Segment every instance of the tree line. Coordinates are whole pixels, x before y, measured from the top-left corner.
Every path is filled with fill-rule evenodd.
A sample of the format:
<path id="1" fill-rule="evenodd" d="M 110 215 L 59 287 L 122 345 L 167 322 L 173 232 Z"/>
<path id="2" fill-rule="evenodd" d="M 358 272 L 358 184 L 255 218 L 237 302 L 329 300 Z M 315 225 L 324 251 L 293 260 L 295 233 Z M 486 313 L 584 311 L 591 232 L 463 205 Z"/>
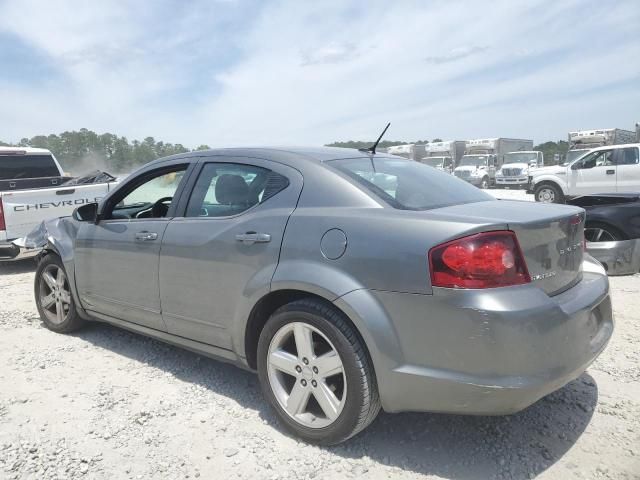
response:
<path id="1" fill-rule="evenodd" d="M 61 163 L 65 171 L 77 174 L 81 174 L 93 169 L 101 169 L 113 173 L 127 172 L 156 158 L 193 151 L 179 143 L 175 144 L 156 141 L 154 137 L 147 137 L 143 140 L 130 140 L 126 137 L 108 133 L 98 134 L 83 127 L 78 131 L 66 131 L 60 134 L 40 135 L 22 139 L 16 144 L 12 145 L 0 141 L 0 145 L 44 148 L 50 150 Z M 556 153 L 562 161 L 568 149 L 568 143 L 561 140 L 557 142 L 550 141 L 537 145 L 533 148 L 544 153 L 546 164 L 553 164 Z M 368 148 L 372 141 L 350 141 L 328 143 L 326 146 L 349 148 Z M 419 140 L 414 142 L 382 140 L 378 147 L 385 148 L 408 143 L 427 144 L 430 140 Z M 211 148 L 203 144 L 192 150 L 203 150 Z M 436 138 L 430 142 L 438 142 L 443 140 Z"/>
<path id="2" fill-rule="evenodd" d="M 98 134 L 83 127 L 78 131 L 66 131 L 60 134 L 38 135 L 31 138 L 23 138 L 16 144 L 11 145 L 0 141 L 0 145 L 44 148 L 50 150 L 57 158 L 65 171 L 81 174 L 93 169 L 100 169 L 115 173 L 127 172 L 136 167 L 144 164 L 157 158 L 192 151 L 180 143 L 174 144 L 157 141 L 152 137 L 147 137 L 141 141 L 135 140 L 129 141 L 126 137 L 108 133 Z M 208 145 L 201 145 L 194 150 L 210 149 Z"/>

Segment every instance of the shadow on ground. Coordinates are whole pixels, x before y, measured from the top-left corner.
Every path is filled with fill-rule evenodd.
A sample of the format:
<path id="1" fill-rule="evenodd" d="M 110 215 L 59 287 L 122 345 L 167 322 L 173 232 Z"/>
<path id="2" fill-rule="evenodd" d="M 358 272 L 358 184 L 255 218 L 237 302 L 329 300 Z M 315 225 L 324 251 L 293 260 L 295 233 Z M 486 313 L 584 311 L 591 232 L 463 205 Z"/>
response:
<path id="1" fill-rule="evenodd" d="M 0 262 L 0 276 L 4 275 L 17 274 L 31 272 L 35 272 L 37 266 L 34 259 L 26 259 L 22 260 L 9 262 Z"/>
<path id="2" fill-rule="evenodd" d="M 341 445 L 327 448 L 332 453 L 351 460 L 356 460 L 366 456 L 374 462 L 422 474 L 437 475 L 444 478 L 465 480 L 475 478 L 507 477 L 530 478 L 542 472 L 562 457 L 575 443 L 589 423 L 598 399 L 598 391 L 594 379 L 586 373 L 579 378 L 520 413 L 509 416 L 483 417 L 421 413 L 389 414 L 382 413 L 370 427 L 358 436 Z M 77 332 L 77 336 L 97 346 L 165 371 L 184 381 L 200 385 L 216 393 L 233 399 L 245 407 L 254 410 L 273 427 L 283 431 L 275 416 L 262 397 L 257 377 L 250 372 L 135 334 L 103 324 L 96 324 Z"/>

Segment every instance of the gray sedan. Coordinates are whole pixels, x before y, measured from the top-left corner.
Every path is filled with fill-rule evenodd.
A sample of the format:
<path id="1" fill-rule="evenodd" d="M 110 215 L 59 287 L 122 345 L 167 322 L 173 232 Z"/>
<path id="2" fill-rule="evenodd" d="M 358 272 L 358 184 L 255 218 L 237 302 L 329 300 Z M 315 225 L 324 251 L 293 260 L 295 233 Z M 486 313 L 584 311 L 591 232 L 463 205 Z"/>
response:
<path id="1" fill-rule="evenodd" d="M 501 201 L 455 177 L 419 163 L 392 156 L 345 149 L 284 149 L 254 148 L 195 152 L 154 161 L 131 175 L 98 204 L 81 205 L 71 217 L 46 222 L 26 240 L 33 246 L 44 246 L 35 281 L 35 297 L 42 320 L 54 332 L 69 333 L 92 321 L 105 322 L 257 371 L 265 395 L 285 427 L 307 441 L 331 445 L 351 438 L 374 420 L 378 412 L 423 411 L 469 414 L 508 414 L 524 408 L 580 375 L 605 347 L 614 329 L 608 281 L 602 266 L 584 252 L 584 210 L 570 206 Z"/>

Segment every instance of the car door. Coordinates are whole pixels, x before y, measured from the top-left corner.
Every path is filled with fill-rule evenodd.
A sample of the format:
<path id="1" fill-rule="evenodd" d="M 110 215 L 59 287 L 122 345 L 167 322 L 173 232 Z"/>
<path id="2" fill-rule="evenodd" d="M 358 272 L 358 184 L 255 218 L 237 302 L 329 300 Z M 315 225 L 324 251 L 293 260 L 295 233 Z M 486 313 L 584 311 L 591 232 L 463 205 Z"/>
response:
<path id="1" fill-rule="evenodd" d="M 617 163 L 617 192 L 627 193 L 640 192 L 640 160 L 639 147 L 632 147 L 622 148 L 618 150 Z"/>
<path id="2" fill-rule="evenodd" d="M 176 195 L 185 181 L 188 163 L 149 170 L 130 180 L 107 198 L 101 208 L 98 223 L 82 222 L 76 240 L 75 255 L 76 281 L 81 303 L 86 310 L 94 315 L 116 318 L 159 330 L 166 331 L 161 312 L 158 281 L 159 255 L 162 238 L 177 201 Z"/>
<path id="3" fill-rule="evenodd" d="M 295 169 L 278 163 L 254 158 L 213 157 L 201 164 L 199 174 L 194 178 L 190 196 L 183 201 L 184 215 L 170 221 L 163 239 L 160 260 L 160 290 L 163 318 L 170 333 L 227 349 L 232 349 L 234 321 L 256 292 L 268 292 L 272 276 L 276 268 L 285 227 L 289 217 L 295 208 L 302 188 L 302 175 Z"/>
<path id="4" fill-rule="evenodd" d="M 592 152 L 586 155 L 574 163 L 568 171 L 570 177 L 568 182 L 569 188 L 569 195 L 573 196 L 578 195 L 600 193 L 612 193 L 616 191 L 616 171 L 617 167 L 615 161 L 616 149 L 606 149 Z"/>

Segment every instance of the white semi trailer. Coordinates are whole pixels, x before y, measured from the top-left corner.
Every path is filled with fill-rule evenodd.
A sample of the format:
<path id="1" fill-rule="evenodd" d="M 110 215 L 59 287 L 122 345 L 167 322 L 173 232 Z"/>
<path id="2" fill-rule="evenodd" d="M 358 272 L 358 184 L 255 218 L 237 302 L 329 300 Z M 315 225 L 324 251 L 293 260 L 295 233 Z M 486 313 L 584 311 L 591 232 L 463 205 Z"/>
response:
<path id="1" fill-rule="evenodd" d="M 465 146 L 465 153 L 454 171 L 454 175 L 466 181 L 482 188 L 487 188 L 495 183 L 496 174 L 504 162 L 504 155 L 510 152 L 521 151 L 533 151 L 533 140 L 504 138 L 488 138 L 486 139 L 479 139 L 467 140 Z"/>
<path id="2" fill-rule="evenodd" d="M 452 173 L 457 164 L 464 154 L 465 150 L 465 141 L 455 140 L 450 141 L 432 142 L 424 146 L 424 155 L 417 159 L 419 162 L 427 164 L 433 167 L 447 172 Z"/>
<path id="3" fill-rule="evenodd" d="M 387 148 L 387 153 L 394 155 L 401 156 L 408 159 L 414 160 L 418 160 L 424 156 L 425 148 L 425 144 L 405 144 L 401 145 L 393 146 Z"/>
<path id="4" fill-rule="evenodd" d="M 621 144 L 634 143 L 637 133 L 631 131 L 615 128 L 609 129 L 584 130 L 569 132 L 568 137 L 569 148 L 564 163 L 569 164 L 586 153 L 590 150 L 597 147 L 615 145 Z"/>

